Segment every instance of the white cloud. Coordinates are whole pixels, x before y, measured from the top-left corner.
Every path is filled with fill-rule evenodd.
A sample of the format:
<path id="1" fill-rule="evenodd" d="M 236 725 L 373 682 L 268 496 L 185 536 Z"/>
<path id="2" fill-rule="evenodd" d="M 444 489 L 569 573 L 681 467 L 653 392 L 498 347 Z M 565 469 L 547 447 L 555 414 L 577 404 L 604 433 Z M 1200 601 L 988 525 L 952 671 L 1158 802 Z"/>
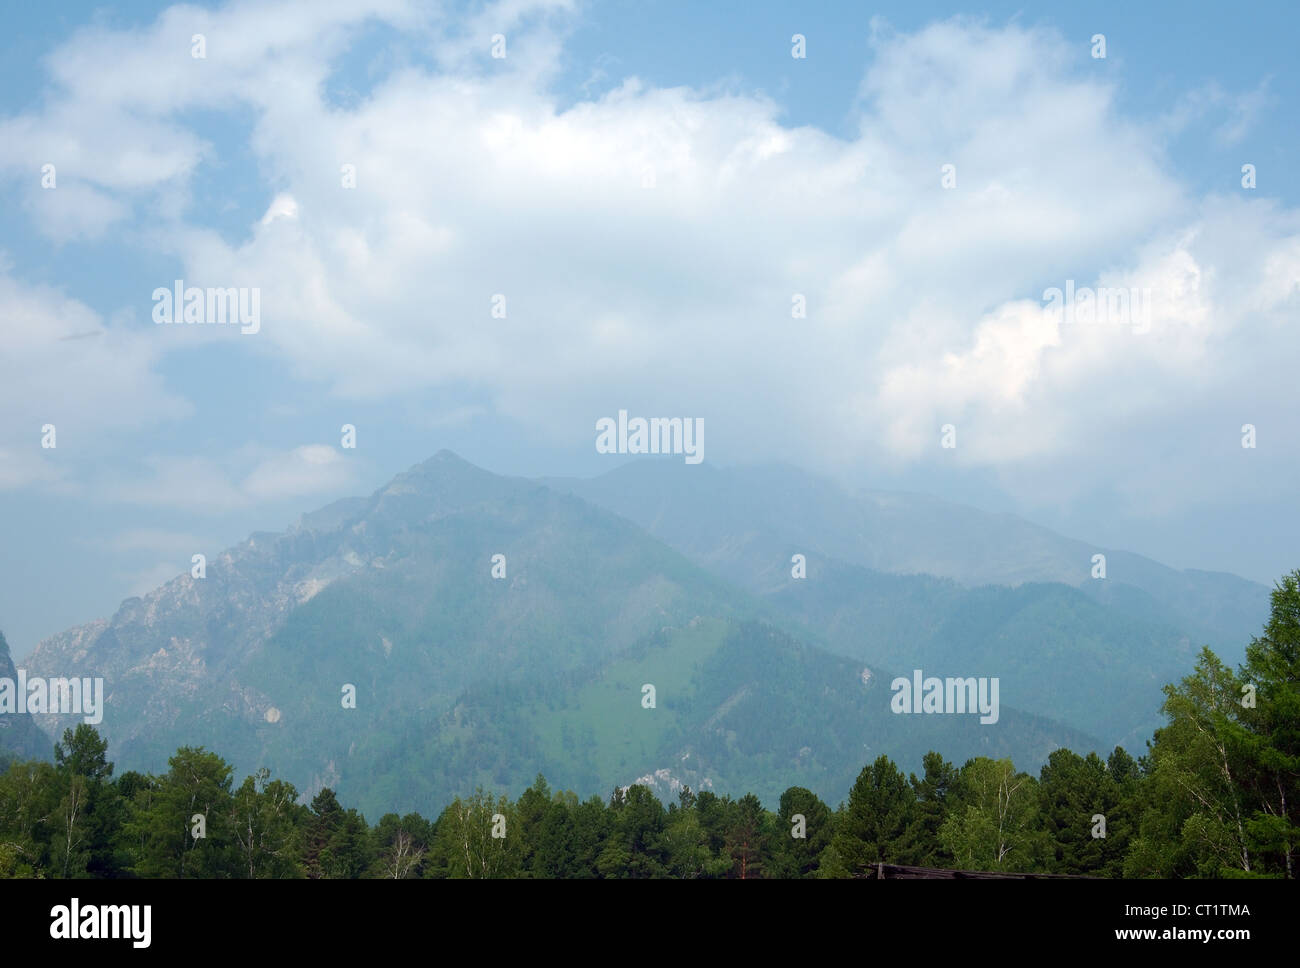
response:
<path id="1" fill-rule="evenodd" d="M 62 481 L 64 473 L 57 463 L 42 453 L 39 447 L 39 435 L 33 435 L 38 444 L 23 449 L 11 448 L 0 448 L 0 491 L 32 486 L 39 486 L 47 488 Z"/>
<path id="2" fill-rule="evenodd" d="M 353 467 L 341 452 L 325 445 L 310 445 L 297 448 L 286 454 L 276 455 L 261 462 L 246 476 L 241 485 L 241 491 L 254 500 L 269 499 L 338 492 L 354 480 Z"/>
<path id="3" fill-rule="evenodd" d="M 261 220 L 261 225 L 266 226 L 278 218 L 296 219 L 298 215 L 298 205 L 291 195 L 281 194 L 275 197 Z"/>
<path id="4" fill-rule="evenodd" d="M 325 445 L 307 445 L 280 452 L 250 447 L 220 458 L 157 456 L 145 458 L 142 469 L 130 472 L 106 471 L 99 476 L 93 490 L 99 500 L 147 506 L 183 509 L 201 515 L 216 515 L 253 506 L 260 502 L 303 499 L 324 495 L 335 496 L 349 492 L 359 480 L 356 461 Z"/>
<path id="5" fill-rule="evenodd" d="M 903 35 L 880 28 L 860 90 L 854 138 L 781 125 L 779 105 L 759 95 L 656 88 L 631 77 L 603 96 L 560 110 L 546 83 L 556 73 L 565 4 L 510 3 L 492 7 L 463 29 L 392 3 L 173 9 L 126 37 L 99 29 L 84 32 L 50 58 L 62 94 L 45 116 L 10 120 L 46 138 L 40 150 L 0 154 L 11 168 L 66 145 L 73 157 L 103 157 L 92 183 L 119 200 L 186 180 L 207 156 L 201 138 L 180 126 L 186 111 L 251 105 L 255 118 L 251 145 L 266 180 L 266 216 L 234 245 L 203 224 L 176 224 L 163 231 L 193 276 L 262 289 L 262 331 L 240 347 L 288 360 L 296 377 L 325 382 L 338 396 L 384 398 L 436 388 L 467 393 L 563 444 L 590 439 L 594 418 L 625 408 L 709 418 L 711 459 L 781 456 L 816 463 L 937 461 L 940 423 L 960 424 L 959 464 L 1000 472 L 1010 489 L 1107 486 L 1119 475 L 1135 496 L 1194 479 L 1201 494 L 1240 486 L 1235 468 L 1211 460 L 1240 410 L 1278 421 L 1295 408 L 1289 380 L 1270 387 L 1262 378 L 1293 353 L 1300 227 L 1295 214 L 1259 200 L 1189 198 L 1148 125 L 1122 115 L 1112 85 L 1056 33 L 956 19 Z M 428 34 L 441 70 L 398 70 L 348 109 L 323 101 L 332 59 L 373 15 Z M 203 499 L 218 505 L 295 494 L 345 467 L 297 451 L 242 474 L 187 462 L 157 464 L 160 481 L 212 477 Z M 1057 325 L 1043 313 L 1041 291 L 1070 279 L 1080 286 L 1130 285 L 1155 291 L 1151 332 Z M 131 119 L 137 142 L 78 122 L 92 112 Z M 1152 460 L 1151 437 L 1176 424 L 1190 446 Z M 500 64 L 486 59 L 486 37 L 508 24 L 510 56 Z M 189 58 L 190 33 L 207 33 L 209 60 Z M 356 165 L 357 188 L 340 187 L 340 164 Z M 793 294 L 807 297 L 808 318 L 790 318 Z M 507 318 L 490 317 L 492 295 L 507 296 Z M 957 188 L 940 187 L 942 165 L 956 165 Z"/>
<path id="6" fill-rule="evenodd" d="M 172 561 L 162 561 L 148 568 L 132 572 L 122 577 L 129 596 L 143 597 L 156 590 L 171 580 L 188 571 L 180 563 Z"/>
<path id="7" fill-rule="evenodd" d="M 1222 119 L 1213 130 L 1213 137 L 1220 146 L 1231 146 L 1240 142 L 1257 124 L 1263 111 L 1273 100 L 1269 90 L 1270 78 L 1263 78 L 1253 90 L 1237 94 L 1228 93 L 1217 82 L 1211 82 L 1184 94 L 1158 122 L 1159 130 L 1175 135 L 1184 131 L 1194 123 L 1204 124 L 1207 118 L 1217 116 Z"/>
<path id="8" fill-rule="evenodd" d="M 163 420 L 188 415 L 191 405 L 168 391 L 154 367 L 160 354 L 159 346 L 138 330 L 106 322 L 86 305 L 49 286 L 27 286 L 14 279 L 0 259 L 0 337 L 5 349 L 0 355 L 0 448 L 7 452 L 0 475 L 0 488 L 49 483 L 65 476 L 67 466 L 98 450 L 104 434 L 152 427 Z M 42 426 L 55 425 L 55 449 L 42 449 Z"/>
<path id="9" fill-rule="evenodd" d="M 25 204 L 29 215 L 41 234 L 55 242 L 96 239 L 102 236 L 111 225 L 127 216 L 130 207 L 109 194 L 83 183 L 69 182 L 66 174 L 56 188 L 28 193 Z"/>
<path id="10" fill-rule="evenodd" d="M 120 552 L 131 551 L 146 551 L 151 553 L 172 556 L 188 555 L 202 546 L 203 540 L 192 534 L 151 528 L 138 528 L 122 532 L 109 539 L 108 545 L 112 550 Z"/>

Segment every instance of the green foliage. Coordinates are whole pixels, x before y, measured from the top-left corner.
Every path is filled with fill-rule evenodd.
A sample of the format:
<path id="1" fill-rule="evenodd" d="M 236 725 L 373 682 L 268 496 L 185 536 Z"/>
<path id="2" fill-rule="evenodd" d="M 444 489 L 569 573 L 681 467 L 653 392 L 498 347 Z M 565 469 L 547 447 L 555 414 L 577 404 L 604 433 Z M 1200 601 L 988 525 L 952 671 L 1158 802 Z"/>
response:
<path id="1" fill-rule="evenodd" d="M 835 818 L 829 807 L 811 791 L 801 787 L 791 787 L 782 794 L 775 819 L 773 860 L 771 871 L 773 876 L 785 878 L 804 878 L 816 876 L 823 853 L 831 843 L 835 828 Z M 801 828 L 802 837 L 795 837 L 796 828 Z M 803 817 L 801 826 L 794 820 L 796 816 Z"/>
<path id="2" fill-rule="evenodd" d="M 307 820 L 303 853 L 303 862 L 308 877 L 315 879 L 351 879 L 359 877 L 374 861 L 370 832 L 362 816 L 354 809 L 343 809 L 332 789 L 324 788 L 312 800 L 310 814 Z"/>
<path id="3" fill-rule="evenodd" d="M 139 877 L 178 877 L 217 878 L 230 876 L 235 872 L 233 844 L 230 828 L 231 808 L 231 767 L 216 754 L 200 748 L 182 747 L 169 761 L 170 771 L 136 792 L 126 825 L 133 837 L 139 837 L 140 847 L 132 871 Z"/>
<path id="4" fill-rule="evenodd" d="M 1123 860 L 1132 833 L 1131 805 L 1126 804 L 1123 789 L 1104 762 L 1093 752 L 1082 758 L 1068 750 L 1053 751 L 1041 773 L 1038 790 L 1042 824 L 1051 848 L 1045 865 L 1053 873 L 1116 876 L 1122 874 Z M 1112 758 L 1124 752 L 1118 748 Z"/>
<path id="5" fill-rule="evenodd" d="M 1145 761 L 1148 777 L 1141 791 L 1141 829 L 1124 864 L 1128 876 L 1274 876 L 1295 877 L 1295 852 L 1300 835 L 1295 806 L 1300 792 L 1300 570 L 1284 576 L 1272 592 L 1270 616 L 1262 636 L 1255 638 L 1246 650 L 1246 661 L 1236 674 L 1209 649 L 1203 649 L 1193 674 L 1165 688 L 1164 712 L 1169 724 L 1156 733 Z"/>
<path id="6" fill-rule="evenodd" d="M 868 876 L 878 863 L 1113 877 L 1294 877 L 1300 773 L 1300 571 L 1286 576 L 1274 590 L 1270 618 L 1236 673 L 1205 648 L 1191 674 L 1165 689 L 1164 725 L 1139 762 L 1118 746 L 1106 758 L 1054 749 L 1037 778 L 1016 769 L 1011 758 L 978 756 L 957 769 L 933 749 L 921 758 L 922 774 L 907 776 L 884 754 L 862 769 L 835 812 L 806 785 L 785 788 L 774 811 L 756 793 L 733 797 L 674 785 L 677 801 L 666 807 L 647 786 L 616 787 L 606 800 L 553 789 L 541 773 L 515 800 L 481 786 L 470 796 L 454 797 L 433 823 L 417 812 L 384 814 L 373 828 L 329 788 L 317 790 L 307 805 L 294 786 L 261 769 L 233 788 L 231 765 L 202 747 L 177 749 L 161 776 L 128 771 L 115 777 L 105 740 L 89 725 L 67 730 L 54 749 L 54 761 L 14 760 L 0 772 L 0 878 L 173 877 L 228 878 L 813 878 Z M 800 711 L 760 685 L 782 674 L 789 680 L 788 698 L 822 680 L 808 671 L 826 660 L 811 652 L 791 652 L 779 633 L 757 623 L 734 628 L 702 623 L 671 644 L 706 670 L 701 691 L 716 689 L 722 668 L 750 660 L 758 686 L 732 694 L 712 725 L 717 746 L 702 745 L 692 754 L 711 763 L 730 764 L 729 750 L 769 750 L 778 761 L 801 763 L 803 736 L 850 737 L 855 721 L 839 710 Z M 669 740 L 692 716 L 684 702 L 663 735 Z M 606 694 L 589 683 L 581 708 L 600 708 Z M 652 663 L 663 640 L 627 657 L 631 663 Z"/>
<path id="7" fill-rule="evenodd" d="M 308 824 L 308 810 L 298 803 L 298 794 L 293 785 L 279 780 L 270 781 L 270 771 L 264 768 L 256 774 L 247 778 L 232 797 L 229 829 L 238 861 L 238 876 L 250 878 L 290 878 L 304 876 L 303 845 L 303 829 Z"/>
<path id="8" fill-rule="evenodd" d="M 439 816 L 434 841 L 434 869 L 437 877 L 491 879 L 516 877 L 522 874 L 522 837 L 510 836 L 512 827 L 519 828 L 519 816 L 515 807 L 505 796 L 495 796 L 480 789 L 470 798 L 456 798 Z"/>
<path id="9" fill-rule="evenodd" d="M 909 781 L 916 799 L 915 818 L 908 832 L 909 853 L 917 866 L 942 867 L 946 868 L 955 866 L 952 854 L 943 844 L 939 833 L 948 816 L 951 794 L 959 779 L 959 772 L 937 752 L 929 751 L 923 758 L 923 774 L 920 779 L 913 773 Z"/>
<path id="10" fill-rule="evenodd" d="M 736 864 L 729 852 L 716 850 L 712 844 L 712 838 L 703 824 L 699 810 L 694 807 L 698 801 L 687 788 L 682 791 L 679 804 L 670 805 L 667 821 L 661 839 L 664 861 L 669 876 L 684 879 L 718 878 L 726 875 Z"/>
<path id="11" fill-rule="evenodd" d="M 905 863 L 912 859 L 908 846 L 908 832 L 916 817 L 916 798 L 906 778 L 888 757 L 882 755 L 871 765 L 863 769 L 851 790 L 848 806 L 840 818 L 832 841 L 840 864 L 849 876 L 865 874 L 870 866 L 879 863 Z"/>
<path id="12" fill-rule="evenodd" d="M 1038 791 L 1034 777 L 1017 771 L 1010 760 L 995 761 L 986 757 L 978 757 L 967 762 L 961 770 L 952 807 L 940 830 L 941 841 L 954 857 L 958 868 L 997 871 L 1022 871 L 1039 870 L 1044 839 L 1039 826 Z"/>

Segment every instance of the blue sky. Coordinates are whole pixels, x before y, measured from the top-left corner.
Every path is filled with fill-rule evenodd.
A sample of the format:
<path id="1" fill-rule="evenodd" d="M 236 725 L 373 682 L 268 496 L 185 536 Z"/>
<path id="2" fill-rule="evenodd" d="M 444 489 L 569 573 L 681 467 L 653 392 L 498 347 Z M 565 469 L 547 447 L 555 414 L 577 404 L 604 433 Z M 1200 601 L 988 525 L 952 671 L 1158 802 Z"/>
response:
<path id="1" fill-rule="evenodd" d="M 1296 314 L 1300 293 L 1294 4 L 1027 5 L 576 3 L 366 3 L 61 6 L 7 10 L 0 40 L 0 520 L 0 626 L 20 656 L 45 636 L 96 617 L 256 530 L 281 530 L 301 512 L 374 487 L 445 446 L 494 471 L 524 475 L 601 473 L 621 458 L 595 453 L 593 421 L 621 410 L 706 420 L 706 460 L 724 465 L 783 460 L 858 486 L 920 490 L 1023 516 L 1100 545 L 1129 548 L 1181 567 L 1234 571 L 1264 582 L 1297 565 Z M 260 289 L 260 331 L 156 326 L 151 293 L 180 277 L 195 285 Z M 1154 291 L 1151 326 L 1067 327 L 1043 317 L 1043 290 L 1069 281 Z M 957 426 L 958 448 L 939 449 L 939 427 Z M 343 423 L 359 428 L 356 450 L 339 448 Z M 1257 448 L 1239 446 L 1244 423 L 1258 427 Z M 793 293 L 807 296 L 807 318 L 790 317 Z M 357 188 L 341 187 L 341 165 L 356 165 Z M 44 424 L 57 426 L 57 448 L 40 448 Z M 506 319 L 488 313 L 496 293 L 508 296 Z M 1091 57 L 1093 34 L 1106 35 L 1106 59 Z M 791 58 L 792 35 L 806 37 L 806 58 Z M 1242 187 L 1242 164 L 1256 166 L 1257 187 Z M 941 186 L 941 165 L 955 164 L 956 185 Z M 192 57 L 192 34 L 205 35 L 206 57 Z M 504 59 L 489 53 L 496 32 L 507 38 Z M 57 185 L 42 188 L 42 165 L 55 165 Z"/>

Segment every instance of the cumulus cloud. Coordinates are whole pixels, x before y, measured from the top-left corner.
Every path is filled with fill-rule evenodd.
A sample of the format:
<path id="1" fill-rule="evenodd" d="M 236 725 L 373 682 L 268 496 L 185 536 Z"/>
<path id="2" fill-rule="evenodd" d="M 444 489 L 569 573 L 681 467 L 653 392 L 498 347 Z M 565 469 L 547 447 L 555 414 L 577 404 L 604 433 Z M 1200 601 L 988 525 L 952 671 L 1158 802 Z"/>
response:
<path id="1" fill-rule="evenodd" d="M 1113 82 L 1055 32 L 956 19 L 900 35 L 879 24 L 859 88 L 853 137 L 782 124 L 780 105 L 756 93 L 655 87 L 630 77 L 601 96 L 563 107 L 548 85 L 561 59 L 566 4 L 514 1 L 485 8 L 470 30 L 400 3 L 175 7 L 127 37 L 100 27 L 81 34 L 49 59 L 59 96 L 47 113 L 0 123 L 38 144 L 0 153 L 0 165 L 29 165 L 63 146 L 73 158 L 101 157 L 98 173 L 80 176 L 123 205 L 190 177 L 213 150 L 181 122 L 186 111 L 253 108 L 252 146 L 265 181 L 265 216 L 232 241 L 192 214 L 164 232 L 190 276 L 261 288 L 263 327 L 242 349 L 289 361 L 293 373 L 345 397 L 385 400 L 434 388 L 457 391 L 563 445 L 591 438 L 594 419 L 622 408 L 711 420 L 710 457 L 724 461 L 781 456 L 825 468 L 859 460 L 897 465 L 940 460 L 939 425 L 959 425 L 958 464 L 994 471 L 1009 490 L 1098 487 L 1121 475 L 1135 500 L 1194 478 L 1199 497 L 1242 485 L 1218 454 L 1234 446 L 1234 428 L 1255 414 L 1295 453 L 1290 382 L 1266 383 L 1296 346 L 1298 216 L 1262 200 L 1189 197 L 1147 121 L 1122 114 Z M 332 61 L 372 18 L 429 34 L 435 66 L 397 69 L 346 108 L 327 97 Z M 1051 317 L 1042 293 L 1069 281 L 1078 287 L 1120 286 L 1152 291 L 1150 328 L 1068 325 Z M 243 475 L 215 474 L 209 499 L 236 503 L 294 493 L 342 468 L 308 447 Z M 1178 422 L 1187 446 L 1152 460 L 1152 439 Z M 493 62 L 485 48 L 494 23 L 510 26 L 510 57 Z M 110 127 L 78 126 L 89 113 L 132 121 L 135 145 Z M 211 467 L 159 463 L 157 475 L 204 476 Z M 208 35 L 208 60 L 188 56 L 193 32 Z M 1259 108 L 1249 96 L 1235 104 L 1239 120 Z M 356 188 L 342 186 L 343 164 L 355 166 Z M 506 317 L 492 317 L 493 297 L 505 296 Z M 807 317 L 791 317 L 796 295 L 806 301 Z M 941 184 L 942 166 L 953 165 L 955 186 Z"/>
<path id="2" fill-rule="evenodd" d="M 0 452 L 0 488 L 47 484 L 65 477 L 68 452 L 96 448 L 99 436 L 153 426 L 163 420 L 188 415 L 190 403 L 168 391 L 154 367 L 162 353 L 157 343 L 139 331 L 103 320 L 93 309 L 48 285 L 27 286 L 14 278 L 0 259 L 0 335 L 5 349 L 0 355 Z M 41 448 L 44 426 L 54 425 L 54 449 Z"/>

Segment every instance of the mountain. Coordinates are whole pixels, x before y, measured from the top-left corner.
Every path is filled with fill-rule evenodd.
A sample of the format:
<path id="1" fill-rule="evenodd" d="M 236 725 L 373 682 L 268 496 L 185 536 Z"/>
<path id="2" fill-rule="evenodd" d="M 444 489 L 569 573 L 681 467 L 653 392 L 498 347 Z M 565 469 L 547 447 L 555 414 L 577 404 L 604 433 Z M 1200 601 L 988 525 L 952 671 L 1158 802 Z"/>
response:
<path id="1" fill-rule="evenodd" d="M 824 644 L 829 651 L 862 662 L 943 675 L 999 676 L 1002 701 L 1030 713 L 1054 719 L 1100 738 L 1105 751 L 1119 744 L 1139 751 L 1161 721 L 1162 686 L 1185 675 L 1193 666 L 1198 645 L 1177 627 L 1108 607 L 1067 584 L 1044 583 L 966 588 L 949 579 L 909 575 L 889 575 L 810 556 L 805 580 L 789 580 L 765 596 L 787 627 Z"/>
<path id="2" fill-rule="evenodd" d="M 924 752 L 936 748 L 958 763 L 977 755 L 1012 758 L 1018 763 L 1040 764 L 1060 745 L 1082 750 L 1103 748 L 1092 736 L 1002 704 L 997 724 L 980 725 L 974 716 L 894 715 L 890 709 L 892 671 L 872 668 L 804 644 L 765 622 L 698 618 L 681 627 L 665 628 L 604 666 L 580 675 L 503 685 L 487 683 L 467 691 L 433 728 L 420 725 L 401 736 L 385 738 L 375 753 L 397 745 L 411 760 L 432 765 L 415 778 L 403 774 L 400 761 L 378 755 L 361 757 L 362 791 L 384 790 L 386 803 L 412 783 L 426 791 L 420 800 L 438 802 L 438 792 L 475 784 L 520 790 L 540 771 L 555 787 L 605 793 L 616 784 L 635 782 L 649 786 L 667 801 L 675 801 L 682 786 L 721 793 L 749 790 L 771 804 L 791 785 L 800 785 L 835 803 L 867 763 L 884 753 L 917 772 Z M 643 702 L 645 685 L 655 686 L 655 705 L 648 709 Z"/>
<path id="3" fill-rule="evenodd" d="M 788 466 L 762 466 L 731 469 L 642 458 L 593 479 L 546 479 L 546 485 L 571 493 L 632 520 L 697 563 L 729 581 L 760 594 L 785 587 L 791 553 L 820 556 L 871 571 L 896 575 L 919 574 L 948 578 L 965 587 L 1035 583 L 1064 583 L 1145 623 L 1177 627 L 1198 645 L 1208 643 L 1234 664 L 1244 656 L 1244 647 L 1268 613 L 1269 588 L 1234 575 L 1193 570 L 1179 571 L 1127 551 L 1099 547 L 1062 536 L 1010 514 L 993 514 L 923 495 L 846 488 Z M 1092 557 L 1099 553 L 1106 555 L 1106 579 L 1092 579 Z"/>
<path id="4" fill-rule="evenodd" d="M 50 759 L 54 744 L 41 730 L 30 713 L 0 713 L 0 765 L 11 759 Z M 0 680 L 6 680 L 17 688 L 17 671 L 12 660 L 8 643 L 0 632 Z"/>
<path id="5" fill-rule="evenodd" d="M 33 670 L 74 668 L 105 677 L 108 697 L 105 728 L 124 763 L 160 760 L 181 742 L 214 745 L 242 760 L 293 746 L 297 718 L 340 707 L 342 686 L 353 684 L 361 695 L 353 722 L 410 715 L 447 706 L 461 690 L 485 677 L 504 680 L 586 666 L 619 651 L 649 632 L 700 613 L 726 614 L 731 592 L 625 520 L 530 482 L 490 475 L 445 452 L 399 476 L 364 502 L 343 502 L 309 515 L 284 534 L 258 534 L 207 562 L 206 577 L 180 576 L 143 598 L 126 599 L 113 618 L 74 629 L 40 643 L 28 661 Z M 490 577 L 491 555 L 506 554 L 506 579 Z M 317 765 L 325 783 L 338 780 L 328 758 Z M 45 724 L 61 727 L 58 717 L 45 717 Z"/>
<path id="6" fill-rule="evenodd" d="M 206 577 L 179 576 L 143 598 L 127 599 L 111 619 L 82 626 L 40 643 L 28 663 L 32 673 L 105 677 L 104 731 L 120 769 L 159 770 L 179 745 L 205 745 L 229 757 L 242 774 L 265 765 L 309 794 L 327 784 L 368 810 L 432 809 L 479 783 L 518 793 L 540 769 L 556 781 L 593 793 L 649 776 L 723 789 L 781 790 L 798 780 L 837 797 L 868 758 L 886 752 L 913 770 L 932 746 L 951 758 L 991 751 L 1032 767 L 1058 746 L 1105 747 L 1086 730 L 1002 701 L 998 724 L 981 726 L 977 716 L 900 716 L 889 712 L 889 681 L 912 670 L 899 660 L 870 665 L 830 651 L 820 620 L 807 622 L 796 637 L 778 627 L 784 611 L 704 570 L 629 521 L 579 498 L 527 480 L 492 475 L 444 451 L 365 498 L 341 501 L 308 515 L 282 534 L 259 534 L 207 562 Z M 72 723 L 66 717 L 44 716 L 41 722 L 52 734 Z M 964 668 L 926 670 L 939 675 L 998 675 Z M 654 709 L 641 706 L 645 683 L 659 690 Z M 504 555 L 504 577 L 493 577 L 495 555 Z"/>

